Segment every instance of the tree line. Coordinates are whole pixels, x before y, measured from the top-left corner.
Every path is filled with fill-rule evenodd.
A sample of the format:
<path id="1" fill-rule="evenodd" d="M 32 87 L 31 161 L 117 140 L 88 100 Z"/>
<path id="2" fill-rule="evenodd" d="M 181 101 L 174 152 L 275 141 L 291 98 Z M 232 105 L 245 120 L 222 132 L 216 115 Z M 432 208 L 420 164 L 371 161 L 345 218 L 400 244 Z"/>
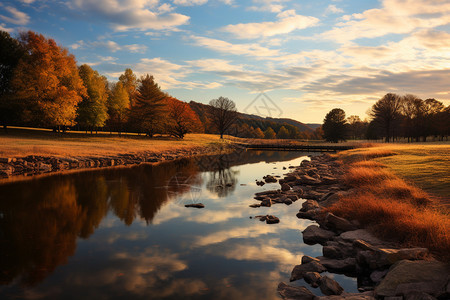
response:
<path id="1" fill-rule="evenodd" d="M 288 124 L 283 125 L 267 122 L 252 123 L 239 117 L 234 102 L 224 96 L 211 100 L 205 109 L 199 109 L 197 102 L 187 103 L 179 100 L 162 91 L 152 75 L 147 74 L 138 78 L 131 69 L 126 69 L 116 82 L 110 82 L 90 66 L 86 64 L 77 67 L 76 58 L 53 40 L 32 31 L 23 32 L 16 38 L 11 37 L 6 31 L 0 31 L 0 124 L 6 129 L 11 125 L 52 128 L 57 132 L 63 132 L 69 128 L 88 131 L 107 130 L 120 133 L 125 132 L 143 133 L 151 137 L 157 134 L 167 134 L 177 138 L 183 138 L 187 133 L 194 132 L 219 133 L 222 138 L 225 133 L 247 138 L 310 138 L 312 133 L 303 133 L 293 126 Z"/>
<path id="2" fill-rule="evenodd" d="M 426 142 L 428 137 L 433 137 L 441 142 L 450 135 L 450 105 L 446 107 L 443 103 L 433 98 L 423 100 L 413 94 L 408 94 L 401 96 L 394 93 L 388 93 L 380 99 L 372 106 L 368 112 L 370 119 L 362 121 L 358 116 L 351 116 L 346 118 L 345 113 L 342 109 L 336 108 L 330 111 L 325 117 L 322 127 L 324 138 L 328 141 L 336 142 L 348 139 L 364 139 L 375 140 L 384 139 L 385 143 L 401 139 L 405 139 L 409 142 Z"/>

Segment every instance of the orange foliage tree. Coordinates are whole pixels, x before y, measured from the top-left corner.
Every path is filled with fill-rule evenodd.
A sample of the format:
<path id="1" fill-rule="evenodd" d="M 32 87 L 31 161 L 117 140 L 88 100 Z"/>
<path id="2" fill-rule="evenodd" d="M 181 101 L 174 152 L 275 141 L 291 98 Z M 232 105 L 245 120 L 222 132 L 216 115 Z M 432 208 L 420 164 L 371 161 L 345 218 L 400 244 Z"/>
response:
<path id="1" fill-rule="evenodd" d="M 189 104 L 181 101 L 170 96 L 167 100 L 167 104 L 169 121 L 167 125 L 167 130 L 170 135 L 178 138 L 183 139 L 186 134 L 192 132 L 199 131 L 202 125 L 196 113 L 190 108 Z"/>
<path id="2" fill-rule="evenodd" d="M 82 96 L 86 96 L 86 90 L 80 77 L 74 56 L 68 53 L 68 50 L 57 45 L 53 39 L 47 39 L 42 35 L 29 31 L 20 35 L 19 41 L 26 50 L 26 54 L 21 58 L 15 70 L 11 83 L 12 88 L 18 101 L 24 102 L 26 107 L 23 112 L 23 120 L 33 125 L 43 126 L 47 126 L 59 129 L 60 126 L 71 126 L 75 125 L 76 112 L 78 103 L 82 100 Z"/>

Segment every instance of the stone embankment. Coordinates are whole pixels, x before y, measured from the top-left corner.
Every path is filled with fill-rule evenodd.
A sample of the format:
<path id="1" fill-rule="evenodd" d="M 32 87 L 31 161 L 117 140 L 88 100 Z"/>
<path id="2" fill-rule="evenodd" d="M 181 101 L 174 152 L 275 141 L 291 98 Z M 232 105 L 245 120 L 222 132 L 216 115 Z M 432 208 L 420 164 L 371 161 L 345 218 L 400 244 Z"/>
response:
<path id="1" fill-rule="evenodd" d="M 223 149 L 219 149 L 215 147 L 212 146 L 208 147 L 198 147 L 186 149 L 181 149 L 169 151 L 162 153 L 155 153 L 150 151 L 137 153 L 112 155 L 99 157 L 65 157 L 32 155 L 18 158 L 0 158 L 0 178 L 7 178 L 20 175 L 25 176 L 30 176 L 62 171 L 101 168 L 120 166 L 127 166 L 138 165 L 144 163 L 156 163 L 200 155 L 214 154 Z"/>
<path id="2" fill-rule="evenodd" d="M 303 161 L 300 166 L 295 168 L 282 179 L 278 180 L 281 186 L 279 190 L 268 191 L 257 193 L 255 199 L 261 202 L 250 207 L 269 206 L 279 203 L 290 204 L 298 199 L 305 199 L 297 217 L 316 221 L 317 225 L 311 225 L 302 232 L 305 244 L 322 244 L 323 255 L 318 257 L 303 256 L 301 262 L 293 268 L 289 281 L 303 280 L 313 288 L 319 288 L 324 296 L 317 296 L 306 287 L 291 286 L 283 282 L 279 283 L 278 290 L 283 299 L 382 299 L 391 300 L 450 299 L 450 265 L 434 260 L 426 248 L 401 248 L 398 244 L 382 241 L 360 226 L 358 222 L 342 218 L 327 211 L 327 207 L 338 201 L 343 195 L 352 195 L 355 191 L 344 184 L 341 178 L 344 173 L 344 167 L 330 156 L 326 154 L 311 157 L 311 161 Z M 321 276 L 322 272 L 338 273 L 357 278 L 359 293 L 346 293 L 339 283 L 328 276 Z M 261 185 L 265 182 L 273 182 L 272 176 L 267 176 L 257 184 Z"/>

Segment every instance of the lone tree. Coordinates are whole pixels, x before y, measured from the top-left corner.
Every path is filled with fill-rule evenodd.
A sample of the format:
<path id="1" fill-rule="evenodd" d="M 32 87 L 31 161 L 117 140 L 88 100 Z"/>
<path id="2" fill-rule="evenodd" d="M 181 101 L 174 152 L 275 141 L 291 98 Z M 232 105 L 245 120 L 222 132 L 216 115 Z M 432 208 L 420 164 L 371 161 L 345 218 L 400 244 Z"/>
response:
<path id="1" fill-rule="evenodd" d="M 223 135 L 228 128 L 233 124 L 234 124 L 237 119 L 237 110 L 233 101 L 225 97 L 219 97 L 218 99 L 214 99 L 209 102 L 210 108 L 209 115 L 210 113 L 210 118 L 213 124 L 220 133 L 220 138 L 223 139 Z"/>
<path id="2" fill-rule="evenodd" d="M 119 81 L 113 85 L 110 96 L 107 103 L 110 119 L 109 121 L 110 127 L 114 124 L 120 136 L 122 129 L 122 125 L 124 121 L 126 121 L 128 115 L 130 104 L 129 96 L 126 89 L 123 85 L 121 81 Z"/>
<path id="3" fill-rule="evenodd" d="M 323 134 L 324 138 L 328 141 L 335 142 L 337 143 L 341 140 L 345 141 L 346 137 L 346 130 L 347 132 L 346 123 L 345 112 L 339 108 L 335 108 L 328 113 L 325 117 L 324 122 L 322 128 L 324 133 Z"/>
<path id="4" fill-rule="evenodd" d="M 378 127 L 384 131 L 385 141 L 388 142 L 395 136 L 395 129 L 398 125 L 399 121 L 401 121 L 401 113 L 402 105 L 401 97 L 397 95 L 392 93 L 388 93 L 379 100 L 374 104 L 369 112 L 369 114 L 373 119 L 374 124 Z"/>

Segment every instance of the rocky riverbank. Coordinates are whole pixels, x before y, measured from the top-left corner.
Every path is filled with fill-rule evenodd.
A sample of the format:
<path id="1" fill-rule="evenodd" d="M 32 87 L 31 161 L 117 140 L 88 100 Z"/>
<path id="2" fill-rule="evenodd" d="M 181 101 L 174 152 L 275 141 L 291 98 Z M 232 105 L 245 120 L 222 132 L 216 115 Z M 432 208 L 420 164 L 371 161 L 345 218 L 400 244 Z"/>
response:
<path id="1" fill-rule="evenodd" d="M 230 149 L 216 145 L 205 147 L 195 147 L 187 149 L 179 149 L 162 153 L 157 153 L 150 151 L 136 153 L 120 154 L 108 156 L 94 157 L 65 157 L 32 155 L 24 157 L 4 158 L 0 158 L 0 178 L 8 178 L 18 176 L 30 176 L 74 170 L 80 170 L 113 167 L 138 165 L 144 163 L 156 163 L 189 157 L 212 154 L 218 153 L 222 151 L 230 150 L 232 146 L 228 146 Z"/>
<path id="2" fill-rule="evenodd" d="M 290 204 L 298 199 L 306 199 L 296 217 L 317 221 L 317 225 L 311 225 L 302 232 L 305 244 L 322 244 L 323 255 L 318 257 L 303 256 L 302 261 L 292 269 L 290 281 L 303 279 L 313 288 L 319 288 L 324 296 L 319 297 L 306 287 L 291 286 L 283 282 L 278 285 L 278 292 L 285 299 L 387 299 L 391 300 L 450 299 L 450 265 L 434 259 L 426 248 L 403 248 L 396 243 L 383 241 L 361 227 L 356 221 L 343 219 L 327 211 L 327 207 L 338 201 L 341 196 L 354 194 L 355 190 L 343 184 L 342 176 L 345 171 L 344 166 L 329 155 L 325 154 L 318 156 L 312 156 L 310 161 L 303 161 L 300 166 L 295 168 L 282 179 L 278 180 L 281 186 L 279 190 L 267 191 L 255 194 L 255 199 L 261 202 L 254 204 L 250 207 L 269 206 L 279 203 Z M 357 278 L 359 293 L 346 293 L 339 283 L 322 273 L 327 271 Z M 258 185 L 262 185 L 266 182 L 274 182 L 274 178 L 268 175 L 264 177 L 264 181 L 258 181 Z"/>

